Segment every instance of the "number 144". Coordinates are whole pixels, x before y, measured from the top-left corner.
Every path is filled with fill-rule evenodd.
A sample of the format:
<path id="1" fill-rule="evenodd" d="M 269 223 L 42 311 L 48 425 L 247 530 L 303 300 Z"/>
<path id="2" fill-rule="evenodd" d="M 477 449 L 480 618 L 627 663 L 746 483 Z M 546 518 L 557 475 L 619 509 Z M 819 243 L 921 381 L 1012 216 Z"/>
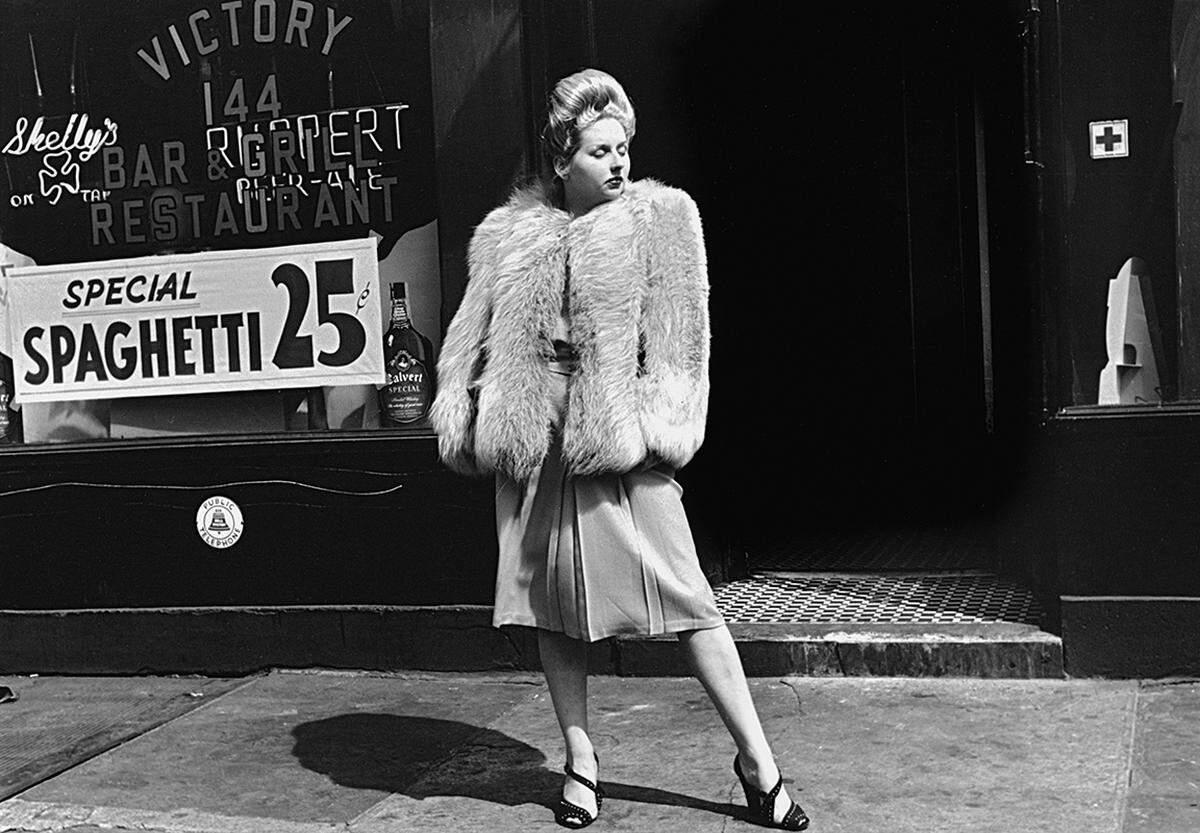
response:
<path id="1" fill-rule="evenodd" d="M 245 123 L 250 115 L 246 94 L 244 77 L 236 77 L 226 97 L 222 110 L 223 117 L 221 124 L 232 122 Z M 267 78 L 258 94 L 254 109 L 255 116 L 268 115 L 272 118 L 278 118 L 281 109 L 278 97 L 276 74 L 271 74 Z M 209 128 L 215 125 L 213 86 L 211 81 L 204 81 L 202 86 L 205 112 L 205 123 Z"/>

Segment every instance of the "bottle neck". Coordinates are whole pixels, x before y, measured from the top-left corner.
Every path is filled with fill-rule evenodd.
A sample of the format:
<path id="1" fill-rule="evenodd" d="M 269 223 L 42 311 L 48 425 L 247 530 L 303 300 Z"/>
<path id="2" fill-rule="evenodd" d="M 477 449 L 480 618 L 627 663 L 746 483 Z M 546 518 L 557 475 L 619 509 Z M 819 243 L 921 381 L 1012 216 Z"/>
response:
<path id="1" fill-rule="evenodd" d="M 411 326 L 406 300 L 402 298 L 392 298 L 391 323 L 403 326 Z"/>

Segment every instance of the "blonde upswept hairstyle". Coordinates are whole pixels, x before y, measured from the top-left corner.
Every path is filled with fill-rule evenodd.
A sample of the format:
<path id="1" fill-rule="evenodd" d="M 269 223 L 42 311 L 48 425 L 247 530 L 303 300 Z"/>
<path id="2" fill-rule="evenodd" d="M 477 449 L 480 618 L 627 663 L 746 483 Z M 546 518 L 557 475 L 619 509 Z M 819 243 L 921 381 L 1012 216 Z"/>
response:
<path id="1" fill-rule="evenodd" d="M 628 140 L 632 140 L 635 131 L 636 121 L 632 103 L 620 83 L 609 74 L 600 70 L 588 68 L 564 77 L 557 82 L 548 99 L 546 123 L 541 135 L 543 148 L 549 163 L 550 173 L 557 177 L 565 167 L 578 148 L 580 133 L 602 118 L 610 117 L 616 119 L 624 129 Z"/>

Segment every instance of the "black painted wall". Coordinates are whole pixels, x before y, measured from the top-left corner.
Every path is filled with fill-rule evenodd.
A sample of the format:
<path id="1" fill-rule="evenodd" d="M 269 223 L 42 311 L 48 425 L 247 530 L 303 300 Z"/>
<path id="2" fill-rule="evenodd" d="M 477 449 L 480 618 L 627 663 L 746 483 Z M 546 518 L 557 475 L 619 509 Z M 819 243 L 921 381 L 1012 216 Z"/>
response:
<path id="1" fill-rule="evenodd" d="M 5 555 L 0 560 L 0 609 L 28 609 L 239 605 L 490 603 L 495 557 L 489 558 L 491 484 L 466 482 L 441 469 L 432 440 L 360 437 L 271 443 L 252 437 L 217 444 L 141 446 L 134 448 L 95 447 L 87 451 L 23 451 L 0 456 L 0 479 L 5 489 L 0 505 Z M 233 546 L 219 551 L 204 544 L 194 530 L 198 505 L 214 493 L 229 497 L 241 506 L 245 523 L 243 537 Z"/>

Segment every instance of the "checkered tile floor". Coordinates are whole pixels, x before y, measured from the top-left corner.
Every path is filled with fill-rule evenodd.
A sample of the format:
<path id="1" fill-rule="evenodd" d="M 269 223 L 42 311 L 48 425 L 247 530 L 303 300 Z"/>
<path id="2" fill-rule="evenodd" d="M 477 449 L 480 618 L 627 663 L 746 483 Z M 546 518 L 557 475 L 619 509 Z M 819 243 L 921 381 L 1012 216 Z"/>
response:
<path id="1" fill-rule="evenodd" d="M 913 574 L 817 574 L 785 576 L 756 576 L 715 587 L 716 600 L 728 622 L 747 623 L 1011 623 L 1038 624 L 1043 613 L 1028 591 L 993 574 Z"/>

